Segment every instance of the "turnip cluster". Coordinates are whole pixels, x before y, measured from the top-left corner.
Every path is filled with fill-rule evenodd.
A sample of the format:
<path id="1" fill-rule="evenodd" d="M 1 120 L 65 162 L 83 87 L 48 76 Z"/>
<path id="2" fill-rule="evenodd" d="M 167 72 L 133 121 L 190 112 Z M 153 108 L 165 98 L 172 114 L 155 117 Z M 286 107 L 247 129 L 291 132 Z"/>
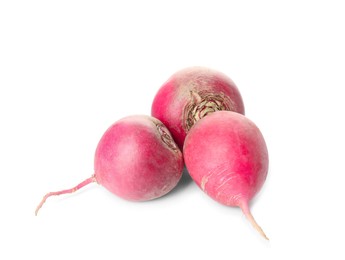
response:
<path id="1" fill-rule="evenodd" d="M 247 218 L 263 237 L 268 238 L 252 216 L 249 207 L 250 200 L 259 192 L 265 181 L 268 170 L 268 152 L 264 138 L 258 127 L 244 115 L 245 111 L 243 101 L 239 90 L 233 81 L 223 73 L 204 67 L 189 67 L 176 72 L 160 87 L 152 102 L 151 115 L 130 115 L 117 121 L 107 129 L 101 138 L 97 146 L 94 159 L 94 171 L 92 175 L 73 188 L 54 192 L 47 193 L 37 207 L 35 215 L 50 196 L 72 193 L 91 183 L 98 183 L 117 196 L 130 201 L 146 201 L 162 197 L 176 187 L 181 178 L 184 166 L 192 178 L 202 191 L 221 204 L 240 207 Z"/>

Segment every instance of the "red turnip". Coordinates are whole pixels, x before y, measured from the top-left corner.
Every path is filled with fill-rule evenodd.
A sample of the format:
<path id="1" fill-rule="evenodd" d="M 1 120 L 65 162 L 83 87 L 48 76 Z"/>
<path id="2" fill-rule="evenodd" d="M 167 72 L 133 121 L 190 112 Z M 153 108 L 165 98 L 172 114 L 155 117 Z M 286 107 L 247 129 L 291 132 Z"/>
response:
<path id="1" fill-rule="evenodd" d="M 192 178 L 203 191 L 216 201 L 229 206 L 237 206 L 241 208 L 244 214 L 257 230 L 267 239 L 263 231 L 253 218 L 249 208 L 249 202 L 260 189 L 264 183 L 267 175 L 269 162 L 267 149 L 264 138 L 256 125 L 243 115 L 228 111 L 219 111 L 209 115 L 197 122 L 189 132 L 185 140 L 183 154 L 187 169 Z"/>
<path id="2" fill-rule="evenodd" d="M 170 131 L 178 146 L 182 149 L 184 140 L 186 135 L 196 121 L 212 112 L 222 110 L 228 110 L 244 114 L 244 105 L 239 91 L 234 82 L 223 73 L 208 68 L 200 67 L 190 67 L 181 70 L 172 75 L 161 87 L 154 98 L 151 110 L 151 115 L 162 121 Z"/>
<path id="3" fill-rule="evenodd" d="M 103 186 L 111 192 L 122 198 L 133 201 L 144 201 L 154 199 L 163 196 L 176 186 L 182 175 L 183 167 L 184 167 L 182 154 L 173 139 L 168 130 L 158 119 L 149 116 L 137 115 L 123 118 L 110 126 L 99 141 L 95 154 L 94 163 L 94 174 L 73 188 L 56 192 L 51 192 L 45 195 L 36 210 L 36 214 L 48 197 L 61 194 L 72 193 L 89 184 L 95 182 Z"/>

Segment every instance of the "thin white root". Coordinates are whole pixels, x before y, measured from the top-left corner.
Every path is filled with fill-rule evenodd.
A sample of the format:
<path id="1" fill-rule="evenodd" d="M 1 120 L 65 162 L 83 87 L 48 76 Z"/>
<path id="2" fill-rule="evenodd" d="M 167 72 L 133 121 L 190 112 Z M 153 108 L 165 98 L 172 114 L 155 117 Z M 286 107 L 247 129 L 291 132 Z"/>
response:
<path id="1" fill-rule="evenodd" d="M 267 240 L 269 240 L 269 239 L 266 235 L 263 230 L 258 224 L 255 220 L 253 216 L 250 211 L 248 204 L 246 203 L 247 204 L 242 204 L 240 207 L 242 210 L 244 214 L 249 221 L 256 230 Z"/>

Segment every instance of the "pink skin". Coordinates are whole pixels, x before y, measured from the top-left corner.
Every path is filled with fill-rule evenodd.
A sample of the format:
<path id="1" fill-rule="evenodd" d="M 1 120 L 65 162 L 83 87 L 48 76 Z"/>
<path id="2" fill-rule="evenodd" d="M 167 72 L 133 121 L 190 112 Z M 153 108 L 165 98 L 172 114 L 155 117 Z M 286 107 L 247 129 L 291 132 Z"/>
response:
<path id="1" fill-rule="evenodd" d="M 220 72 L 202 67 L 190 67 L 179 71 L 172 75 L 160 88 L 153 101 L 151 111 L 151 115 L 159 119 L 167 126 L 179 147 L 182 149 L 185 137 L 189 130 L 195 122 L 209 113 L 220 110 L 228 110 L 244 114 L 244 105 L 239 90 L 231 79 Z"/>
<path id="2" fill-rule="evenodd" d="M 35 211 L 36 215 L 48 197 L 55 195 L 59 195 L 74 192 L 91 183 L 96 182 L 104 187 L 114 194 L 124 199 L 134 201 L 145 201 L 154 199 L 162 196 L 166 194 L 176 186 L 182 175 L 183 167 L 183 159 L 182 154 L 173 140 L 168 130 L 159 120 L 149 116 L 139 115 L 126 117 L 118 121 L 108 128 L 99 142 L 95 153 L 94 168 L 94 174 L 73 188 L 56 192 L 51 192 L 45 195 Z"/>
<path id="3" fill-rule="evenodd" d="M 249 202 L 261 188 L 265 181 L 267 174 L 269 161 L 267 148 L 263 137 L 260 131 L 255 124 L 244 116 L 240 114 L 228 111 L 219 111 L 209 115 L 197 122 L 187 135 L 184 145 L 183 153 L 187 169 L 193 179 L 201 189 L 213 199 L 227 206 L 236 206 L 240 207 L 247 218 L 260 233 L 263 236 L 268 239 L 261 228 L 254 219 L 249 209 Z"/>

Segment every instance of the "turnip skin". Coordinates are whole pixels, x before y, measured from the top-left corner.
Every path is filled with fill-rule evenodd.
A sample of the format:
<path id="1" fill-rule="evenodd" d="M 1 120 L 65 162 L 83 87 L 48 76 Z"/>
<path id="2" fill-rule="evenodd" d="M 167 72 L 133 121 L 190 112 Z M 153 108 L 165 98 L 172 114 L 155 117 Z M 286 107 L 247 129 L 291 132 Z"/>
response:
<path id="1" fill-rule="evenodd" d="M 234 82 L 226 75 L 218 71 L 204 67 L 196 66 L 182 69 L 173 74 L 160 88 L 154 98 L 151 109 L 151 115 L 160 120 L 167 126 L 178 146 L 182 149 L 184 140 L 188 132 L 196 121 L 210 113 L 221 110 L 228 110 L 244 114 L 245 112 L 243 101 L 240 93 Z"/>
<path id="2" fill-rule="evenodd" d="M 145 201 L 158 198 L 166 194 L 174 188 L 181 178 L 184 165 L 182 153 L 177 146 L 172 137 L 168 129 L 157 119 L 150 116 L 142 115 L 135 115 L 126 117 L 117 121 L 107 129 L 100 140 L 96 149 L 94 163 L 94 174 L 74 187 L 70 189 L 47 193 L 37 207 L 35 213 L 36 215 L 47 199 L 51 196 L 59 195 L 74 192 L 91 183 L 96 182 L 104 187 L 112 193 L 124 199 L 134 201 Z"/>
<path id="3" fill-rule="evenodd" d="M 198 121 L 189 132 L 184 143 L 183 154 L 187 169 L 192 178 L 201 189 L 212 198 L 222 204 L 229 206 L 236 206 L 240 207 L 247 218 L 260 233 L 267 239 L 267 237 L 261 228 L 254 219 L 249 209 L 249 201 L 259 192 L 265 181 L 268 172 L 269 160 L 267 147 L 263 135 L 255 124 L 243 115 L 229 111 L 217 111 Z"/>

